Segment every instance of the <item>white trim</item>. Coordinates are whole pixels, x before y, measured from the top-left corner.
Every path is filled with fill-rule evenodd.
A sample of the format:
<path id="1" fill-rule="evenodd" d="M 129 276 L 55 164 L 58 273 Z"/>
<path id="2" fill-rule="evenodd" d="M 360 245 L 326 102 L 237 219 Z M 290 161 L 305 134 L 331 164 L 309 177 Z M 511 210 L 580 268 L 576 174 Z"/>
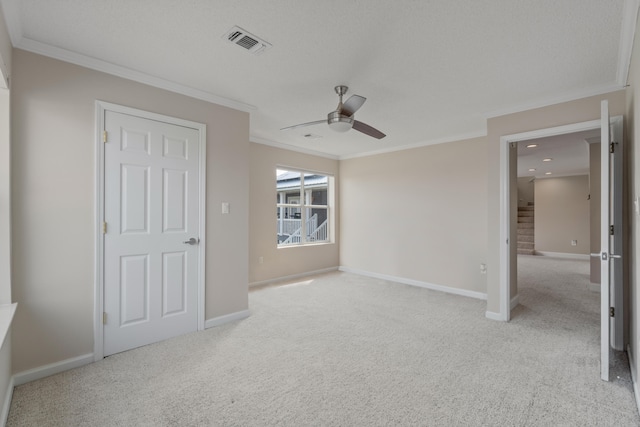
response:
<path id="1" fill-rule="evenodd" d="M 94 362 L 94 357 L 93 353 L 87 354 L 35 368 L 15 374 L 13 378 L 15 386 L 19 386 L 26 383 L 47 377 L 56 374 L 72 369 L 80 367 Z"/>
<path id="2" fill-rule="evenodd" d="M 337 158 L 340 160 L 344 160 L 363 157 L 367 157 L 377 155 L 418 148 L 452 142 L 462 141 L 477 138 L 486 137 L 487 135 L 486 123 L 484 129 L 466 133 L 454 135 L 436 139 L 405 145 L 393 147 L 361 153 L 342 155 Z"/>
<path id="3" fill-rule="evenodd" d="M 510 310 L 512 310 L 519 305 L 520 294 L 519 296 L 519 294 L 517 295 L 511 299 L 510 304 Z"/>
<path id="4" fill-rule="evenodd" d="M 339 270 L 341 271 L 360 275 L 404 284 L 452 294 L 483 300 L 487 300 L 487 294 L 485 293 L 456 288 L 440 285 L 433 284 L 426 282 L 405 278 L 366 271 L 343 266 L 339 266 Z"/>
<path id="5" fill-rule="evenodd" d="M 101 225 L 104 220 L 104 143 L 100 142 L 102 138 L 102 131 L 104 128 L 104 118 L 106 107 L 98 101 L 96 101 L 95 134 L 96 147 L 94 157 L 95 164 L 94 189 L 94 216 L 95 220 L 94 229 L 94 312 L 94 361 L 102 360 L 104 352 L 104 346 L 103 323 L 102 314 L 104 310 L 103 288 L 104 266 L 103 267 L 104 251 L 104 237 L 101 231 Z"/>
<path id="6" fill-rule="evenodd" d="M 638 10 L 640 7 L 640 0 L 626 0 L 623 7 L 624 8 L 622 16 L 621 30 L 618 57 L 617 77 L 616 82 L 622 86 L 626 86 L 629 72 L 633 48 L 633 44 L 638 15 Z"/>
<path id="7" fill-rule="evenodd" d="M 180 84 L 108 62 L 98 59 L 22 37 L 21 37 L 18 43 L 14 43 L 14 47 L 31 52 L 87 68 L 148 85 L 197 99 L 223 106 L 246 112 L 251 112 L 257 110 L 257 107 L 244 103 Z"/>
<path id="8" fill-rule="evenodd" d="M 559 258 L 569 259 L 584 260 L 589 260 L 591 255 L 587 254 L 565 253 L 561 252 L 537 251 L 536 251 L 535 250 L 535 254 L 541 256 Z"/>
<path id="9" fill-rule="evenodd" d="M 504 321 L 504 320 L 501 314 L 499 313 L 488 311 L 485 312 L 485 317 L 491 320 L 498 321 Z"/>
<path id="10" fill-rule="evenodd" d="M 103 258 L 104 238 L 101 225 L 104 220 L 104 144 L 102 140 L 102 133 L 105 126 L 104 122 L 106 110 L 185 127 L 197 130 L 199 135 L 199 152 L 200 156 L 199 169 L 200 176 L 199 187 L 199 195 L 200 199 L 199 208 L 199 221 L 200 233 L 198 277 L 197 330 L 205 330 L 205 306 L 206 216 L 206 125 L 204 124 L 132 108 L 98 100 L 95 102 L 96 108 L 96 128 L 95 141 L 96 145 L 95 162 L 95 213 L 95 234 L 94 303 L 94 361 L 101 360 L 104 356 L 104 328 L 103 321 L 104 301 L 104 285 L 103 281 L 104 273 Z"/>
<path id="11" fill-rule="evenodd" d="M 250 283 L 249 288 L 257 287 L 270 284 L 292 280 L 325 273 L 336 271 L 340 268 L 337 267 L 328 268 L 297 274 L 279 277 L 277 278 L 260 281 Z M 309 246 L 308 244 L 304 246 Z"/>
<path id="12" fill-rule="evenodd" d="M 282 143 L 275 142 L 267 139 L 251 136 L 250 138 L 250 142 L 290 151 L 298 152 L 315 156 L 322 157 L 335 160 L 339 160 L 339 156 L 318 151 L 301 147 L 291 145 Z"/>
<path id="13" fill-rule="evenodd" d="M 207 329 L 218 326 L 235 321 L 244 319 L 250 317 L 250 312 L 251 311 L 247 310 L 240 311 L 221 316 L 206 320 L 205 325 L 205 329 Z"/>
<path id="14" fill-rule="evenodd" d="M 508 308 L 510 303 L 510 281 L 509 276 L 510 262 L 509 257 L 508 244 L 502 244 L 507 242 L 509 238 L 509 226 L 510 222 L 509 209 L 510 205 L 509 190 L 509 165 L 508 148 L 510 143 L 545 137 L 553 136 L 589 130 L 598 129 L 601 127 L 600 119 L 548 128 L 508 135 L 500 137 L 500 202 L 499 219 L 500 223 L 499 240 L 500 244 L 499 253 L 500 258 L 499 263 L 499 270 L 500 308 L 502 319 L 508 321 L 510 316 Z M 621 116 L 616 116 L 610 119 L 613 122 L 621 119 Z"/>
<path id="15" fill-rule="evenodd" d="M 510 272 L 511 268 L 510 261 L 510 180 L 510 142 L 501 137 L 499 150 L 500 168 L 500 181 L 499 185 L 500 197 L 500 205 L 499 254 L 501 267 L 499 271 L 500 294 L 499 299 L 499 305 L 501 316 L 500 320 L 509 322 L 510 318 L 510 312 L 509 308 L 510 300 Z"/>
<path id="16" fill-rule="evenodd" d="M 635 369 L 635 363 L 632 351 L 630 345 L 627 345 L 627 353 L 629 361 L 631 376 L 636 404 L 640 414 L 640 387 L 638 384 L 638 380 L 637 373 Z"/>
<path id="17" fill-rule="evenodd" d="M 14 380 L 14 376 L 12 376 L 9 381 L 5 394 L 5 398 L 2 409 L 2 414 L 0 415 L 0 419 L 2 423 L 1 426 L 5 426 L 7 422 L 10 409 L 12 400 L 13 393 L 15 385 Z"/>

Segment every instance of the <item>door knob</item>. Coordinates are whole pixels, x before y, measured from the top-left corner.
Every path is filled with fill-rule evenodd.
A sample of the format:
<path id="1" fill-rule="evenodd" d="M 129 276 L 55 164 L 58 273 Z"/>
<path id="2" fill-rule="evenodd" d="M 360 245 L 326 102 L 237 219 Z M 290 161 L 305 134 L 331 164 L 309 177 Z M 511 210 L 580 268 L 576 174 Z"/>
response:
<path id="1" fill-rule="evenodd" d="M 186 241 L 183 241 L 184 244 L 194 245 L 198 243 L 199 243 L 199 239 L 193 237 Z"/>

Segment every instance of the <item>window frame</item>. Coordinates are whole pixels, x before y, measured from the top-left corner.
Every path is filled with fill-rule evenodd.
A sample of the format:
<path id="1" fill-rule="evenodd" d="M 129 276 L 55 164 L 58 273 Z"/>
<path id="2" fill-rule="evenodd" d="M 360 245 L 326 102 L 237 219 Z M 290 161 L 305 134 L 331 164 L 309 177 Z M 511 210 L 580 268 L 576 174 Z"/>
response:
<path id="1" fill-rule="evenodd" d="M 335 177 L 331 174 L 326 172 L 282 165 L 276 165 L 276 178 L 275 182 L 276 190 L 276 220 L 279 222 L 286 209 L 298 209 L 300 212 L 300 241 L 284 244 L 277 242 L 277 249 L 317 245 L 333 244 L 335 240 L 335 228 L 334 195 Z M 300 174 L 300 181 L 298 191 L 293 197 L 302 202 L 298 204 L 286 203 L 280 203 L 280 198 L 277 186 L 278 180 L 278 171 L 294 172 Z M 326 239 L 318 241 L 316 240 L 307 240 L 307 223 L 312 216 L 310 212 L 315 209 L 321 209 L 326 211 L 326 219 L 328 230 Z M 326 192 L 326 205 L 320 205 L 312 204 L 312 189 L 305 187 L 305 175 L 318 175 L 327 177 Z M 307 190 L 311 191 L 307 198 Z M 276 230 L 276 237 L 280 236 Z"/>

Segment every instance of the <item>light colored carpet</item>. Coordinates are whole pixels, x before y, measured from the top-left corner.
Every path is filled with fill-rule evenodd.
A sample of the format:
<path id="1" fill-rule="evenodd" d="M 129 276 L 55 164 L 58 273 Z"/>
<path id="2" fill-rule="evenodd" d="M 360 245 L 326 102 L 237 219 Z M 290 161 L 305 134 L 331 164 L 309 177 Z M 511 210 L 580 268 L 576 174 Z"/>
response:
<path id="1" fill-rule="evenodd" d="M 632 426 L 640 425 L 625 359 L 619 358 L 614 381 L 607 383 L 599 379 L 598 295 L 587 291 L 587 263 L 527 257 L 521 263 L 521 304 L 508 324 L 485 319 L 486 302 L 344 273 L 331 273 L 292 285 L 264 288 L 250 293 L 251 318 L 116 355 L 96 363 L 15 388 L 8 426 L 384 426 L 388 425 L 453 426 L 505 425 Z"/>

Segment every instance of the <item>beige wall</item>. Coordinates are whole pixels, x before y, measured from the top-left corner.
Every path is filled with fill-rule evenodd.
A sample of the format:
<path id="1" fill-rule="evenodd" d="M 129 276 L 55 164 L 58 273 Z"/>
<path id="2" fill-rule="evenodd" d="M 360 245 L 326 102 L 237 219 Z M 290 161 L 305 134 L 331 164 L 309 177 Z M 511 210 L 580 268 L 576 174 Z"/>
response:
<path id="1" fill-rule="evenodd" d="M 338 161 L 326 158 L 281 149 L 259 144 L 250 143 L 250 200 L 249 233 L 250 238 L 249 251 L 249 283 L 255 284 L 283 277 L 330 268 L 337 268 L 339 260 L 339 232 L 335 233 L 336 239 L 335 243 L 297 247 L 277 248 L 276 235 L 276 170 L 279 166 L 325 173 L 334 176 L 336 191 L 338 186 Z M 337 197 L 336 193 L 334 207 L 335 229 L 339 231 Z M 259 257 L 263 257 L 263 264 L 259 263 Z"/>
<path id="2" fill-rule="evenodd" d="M 638 256 L 639 256 L 640 238 L 639 216 L 635 214 L 633 201 L 640 195 L 640 106 L 636 105 L 636 101 L 640 101 L 640 21 L 636 28 L 631 65 L 629 73 L 626 110 L 626 157 L 628 161 L 629 182 L 628 193 L 630 201 L 629 206 L 629 253 L 628 257 L 630 261 L 630 293 L 627 299 L 630 307 L 630 316 L 629 345 L 631 352 L 632 371 L 636 374 L 636 384 L 640 373 L 640 280 Z"/>
<path id="3" fill-rule="evenodd" d="M 534 196 L 535 192 L 534 187 L 535 178 L 530 176 L 528 177 L 517 177 L 518 195 L 518 206 L 524 207 L 534 203 Z"/>
<path id="4" fill-rule="evenodd" d="M 12 147 L 13 279 L 13 297 L 19 303 L 13 330 L 13 370 L 17 372 L 93 352 L 94 251 L 95 101 L 100 100 L 207 124 L 207 206 L 206 319 L 247 309 L 248 209 L 249 114 L 15 49 L 13 55 L 12 108 L 13 143 Z M 231 203 L 231 214 L 222 216 L 219 208 L 222 201 Z"/>
<path id="5" fill-rule="evenodd" d="M 487 194 L 485 177 L 487 172 L 485 139 L 468 140 L 340 161 L 340 187 L 341 225 L 340 265 L 349 268 L 478 292 L 486 291 L 485 276 L 480 274 L 480 264 L 486 262 L 486 228 Z"/>
<path id="6" fill-rule="evenodd" d="M 600 100 L 609 99 L 610 112 L 612 116 L 624 114 L 625 104 L 625 90 L 615 92 L 591 97 L 493 118 L 488 120 L 487 152 L 488 160 L 488 218 L 487 275 L 488 311 L 495 313 L 500 313 L 500 283 L 499 279 L 501 267 L 499 254 L 501 245 L 500 236 L 500 137 L 507 135 L 600 119 Z M 515 268 L 516 260 L 512 258 L 511 263 Z"/>
<path id="7" fill-rule="evenodd" d="M 535 251 L 581 254 L 590 254 L 590 207 L 588 198 L 589 190 L 589 179 L 588 175 L 538 179 L 535 182 Z M 571 246 L 571 240 L 577 240 L 577 246 Z"/>

